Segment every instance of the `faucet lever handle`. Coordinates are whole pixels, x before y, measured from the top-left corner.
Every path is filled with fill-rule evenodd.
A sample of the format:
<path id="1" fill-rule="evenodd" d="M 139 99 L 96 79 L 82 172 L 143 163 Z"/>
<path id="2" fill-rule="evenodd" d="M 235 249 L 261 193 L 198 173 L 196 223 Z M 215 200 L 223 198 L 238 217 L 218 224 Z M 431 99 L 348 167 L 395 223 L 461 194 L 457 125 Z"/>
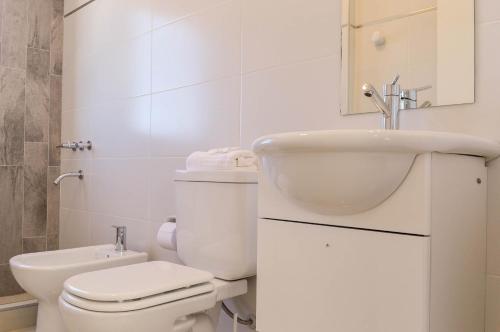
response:
<path id="1" fill-rule="evenodd" d="M 127 227 L 125 226 L 112 225 L 111 227 L 116 229 L 118 235 L 119 232 L 126 232 Z"/>
<path id="2" fill-rule="evenodd" d="M 120 252 L 128 250 L 127 249 L 126 240 L 127 228 L 126 226 L 122 226 L 112 225 L 111 227 L 116 229 L 116 237 L 115 250 Z"/>
<path id="3" fill-rule="evenodd" d="M 392 86 L 396 85 L 400 78 L 400 74 L 398 73 L 397 73 L 392 82 L 391 85 L 394 85 Z"/>

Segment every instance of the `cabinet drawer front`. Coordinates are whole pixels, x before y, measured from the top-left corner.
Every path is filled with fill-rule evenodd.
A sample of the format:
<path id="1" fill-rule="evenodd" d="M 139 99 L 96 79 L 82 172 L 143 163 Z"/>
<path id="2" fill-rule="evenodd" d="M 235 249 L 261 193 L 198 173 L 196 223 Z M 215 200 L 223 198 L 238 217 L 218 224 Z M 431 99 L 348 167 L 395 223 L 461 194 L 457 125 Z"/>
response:
<path id="1" fill-rule="evenodd" d="M 429 332 L 429 280 L 430 242 L 428 237 L 424 237 L 305 224 L 260 219 L 258 241 L 258 332 L 303 332 L 307 331 L 358 332 Z"/>

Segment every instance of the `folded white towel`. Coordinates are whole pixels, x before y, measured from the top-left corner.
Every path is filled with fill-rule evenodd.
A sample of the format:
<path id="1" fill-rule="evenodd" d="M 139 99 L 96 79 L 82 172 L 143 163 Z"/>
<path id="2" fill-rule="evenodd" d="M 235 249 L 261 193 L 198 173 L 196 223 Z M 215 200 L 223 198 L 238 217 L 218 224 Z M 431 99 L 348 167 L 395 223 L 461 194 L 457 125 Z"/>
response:
<path id="1" fill-rule="evenodd" d="M 229 147 L 225 148 L 212 149 L 206 152 L 198 151 L 193 153 L 187 158 L 186 165 L 187 170 L 195 170 L 199 171 L 204 170 L 233 170 L 238 169 L 253 170 L 257 170 L 257 156 L 251 151 L 242 149 L 238 147 Z"/>

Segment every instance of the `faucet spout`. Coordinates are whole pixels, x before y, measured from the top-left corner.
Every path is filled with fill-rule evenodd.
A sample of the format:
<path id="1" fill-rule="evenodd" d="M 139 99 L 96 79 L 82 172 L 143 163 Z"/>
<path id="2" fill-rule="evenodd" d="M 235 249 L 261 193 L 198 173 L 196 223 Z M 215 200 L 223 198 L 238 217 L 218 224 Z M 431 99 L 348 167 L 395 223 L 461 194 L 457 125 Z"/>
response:
<path id="1" fill-rule="evenodd" d="M 365 83 L 362 87 L 362 91 L 364 95 L 372 100 L 378 110 L 382 113 L 383 113 L 384 117 L 390 118 L 391 116 L 391 111 L 388 106 L 384 101 L 384 100 L 374 87 L 370 84 L 369 83 Z"/>
<path id="2" fill-rule="evenodd" d="M 80 180 L 84 178 L 83 172 L 84 171 L 80 170 L 77 172 L 71 172 L 60 175 L 57 179 L 54 180 L 54 185 L 58 185 L 64 178 L 69 177 L 76 177 L 80 179 Z"/>
<path id="3" fill-rule="evenodd" d="M 393 114 L 391 109 L 389 106 L 373 86 L 372 84 L 366 83 L 362 87 L 362 91 L 365 96 L 371 99 L 378 111 L 382 113 L 383 117 L 382 125 L 386 129 L 393 129 L 392 122 L 393 124 Z"/>
<path id="4" fill-rule="evenodd" d="M 125 226 L 117 226 L 113 225 L 112 227 L 116 229 L 116 236 L 115 251 L 122 252 L 127 251 L 127 241 L 126 237 L 127 233 L 127 227 Z"/>

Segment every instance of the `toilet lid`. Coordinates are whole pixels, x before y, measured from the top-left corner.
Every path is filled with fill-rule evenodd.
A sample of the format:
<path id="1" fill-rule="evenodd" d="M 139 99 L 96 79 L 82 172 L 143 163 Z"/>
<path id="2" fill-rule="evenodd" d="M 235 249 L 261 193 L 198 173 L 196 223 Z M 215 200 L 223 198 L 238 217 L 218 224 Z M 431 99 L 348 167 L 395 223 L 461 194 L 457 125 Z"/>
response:
<path id="1" fill-rule="evenodd" d="M 208 309 L 214 306 L 217 299 L 217 292 L 214 291 L 214 286 L 210 283 L 205 283 L 199 285 L 147 297 L 133 300 L 118 302 L 94 301 L 85 299 L 71 294 L 64 290 L 61 292 L 60 300 L 75 307 L 86 310 L 96 312 L 102 312 L 111 313 L 135 311 L 172 303 L 178 303 L 182 300 L 189 301 L 192 303 L 196 302 L 199 305 L 206 307 L 202 310 Z"/>
<path id="2" fill-rule="evenodd" d="M 212 274 L 208 272 L 184 266 L 163 261 L 155 261 L 101 270 L 80 274 L 67 279 L 64 285 L 64 290 L 69 294 L 85 300 L 108 302 L 121 302 L 135 300 L 165 293 L 171 293 L 177 290 L 191 289 L 190 296 L 193 296 L 213 291 L 214 287 L 210 282 L 213 278 Z"/>

